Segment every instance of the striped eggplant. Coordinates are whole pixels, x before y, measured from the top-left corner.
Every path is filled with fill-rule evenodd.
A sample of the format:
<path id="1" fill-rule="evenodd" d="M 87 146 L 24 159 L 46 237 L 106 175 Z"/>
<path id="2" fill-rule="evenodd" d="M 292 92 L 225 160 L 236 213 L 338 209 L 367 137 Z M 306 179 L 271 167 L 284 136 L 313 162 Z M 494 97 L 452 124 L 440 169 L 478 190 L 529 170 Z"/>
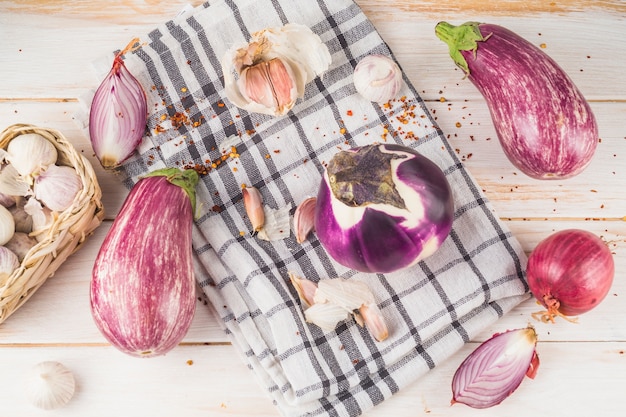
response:
<path id="1" fill-rule="evenodd" d="M 595 152 L 599 139 L 597 123 L 588 103 L 570 78 L 556 62 L 538 47 L 511 31 L 498 25 L 469 22 L 456 27 L 444 21 L 436 25 L 435 34 L 449 46 L 451 57 L 483 95 L 488 105 L 495 128 L 504 152 L 511 162 L 525 174 L 535 179 L 563 179 L 575 176 L 586 168 Z"/>
<path id="2" fill-rule="evenodd" d="M 195 281 L 192 264 L 192 227 L 195 209 L 195 187 L 198 181 L 198 173 L 193 170 L 182 171 L 176 168 L 167 168 L 152 172 L 138 181 L 130 191 L 119 213 L 105 238 L 94 263 L 90 288 L 91 312 L 97 327 L 109 342 L 124 353 L 137 357 L 150 357 L 165 354 L 179 344 L 189 329 L 195 310 Z"/>

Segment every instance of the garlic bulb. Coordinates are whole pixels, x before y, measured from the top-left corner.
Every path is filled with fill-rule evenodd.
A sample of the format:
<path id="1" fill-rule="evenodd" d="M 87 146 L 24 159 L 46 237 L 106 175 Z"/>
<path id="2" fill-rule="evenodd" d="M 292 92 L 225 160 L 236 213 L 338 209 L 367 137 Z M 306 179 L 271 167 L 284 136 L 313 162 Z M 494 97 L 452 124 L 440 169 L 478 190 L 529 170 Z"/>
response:
<path id="1" fill-rule="evenodd" d="M 21 134 L 10 141 L 7 147 L 5 157 L 23 178 L 27 179 L 36 176 L 39 172 L 57 161 L 58 154 L 57 150 L 53 144 L 42 136 L 35 133 Z"/>
<path id="2" fill-rule="evenodd" d="M 282 27 L 267 29 L 254 33 L 249 43 L 230 48 L 225 54 L 222 60 L 226 96 L 235 105 L 248 111 L 278 116 L 286 114 L 294 105 L 298 98 L 303 97 L 306 84 L 327 70 L 331 62 L 331 56 L 327 47 L 318 36 L 307 27 L 299 24 L 288 24 Z"/>
<path id="3" fill-rule="evenodd" d="M 14 220 L 15 226 L 15 232 L 31 233 L 32 229 L 32 217 L 24 210 L 24 206 L 26 202 L 25 199 L 20 198 L 16 204 L 9 208 L 9 212 L 10 212 Z"/>
<path id="4" fill-rule="evenodd" d="M 3 286 L 8 278 L 20 265 L 18 257 L 15 253 L 8 248 L 0 245 L 0 286 Z"/>
<path id="5" fill-rule="evenodd" d="M 15 232 L 15 222 L 11 213 L 8 209 L 1 205 L 0 206 L 0 245 L 6 244 L 13 236 Z"/>
<path id="6" fill-rule="evenodd" d="M 40 408 L 47 410 L 58 408 L 67 404 L 74 394 L 75 388 L 75 380 L 72 372 L 59 362 L 51 361 L 45 361 L 34 366 L 27 375 L 26 384 L 26 395 L 28 400 L 34 405 Z"/>
<path id="7" fill-rule="evenodd" d="M 365 57 L 359 62 L 355 68 L 353 76 L 353 83 L 358 93 L 368 100 L 374 102 L 381 104 L 387 102 L 396 96 L 402 85 L 402 73 L 396 62 L 387 56 L 374 54 Z"/>
<path id="8" fill-rule="evenodd" d="M 11 251 L 17 256 L 19 263 L 23 260 L 32 247 L 33 247 L 38 243 L 36 239 L 23 232 L 15 232 L 14 236 L 3 246 Z"/>
<path id="9" fill-rule="evenodd" d="M 34 196 L 51 210 L 60 212 L 70 207 L 79 191 L 82 189 L 82 183 L 78 174 L 74 168 L 67 166 L 51 165 L 36 178 L 34 185 Z"/>

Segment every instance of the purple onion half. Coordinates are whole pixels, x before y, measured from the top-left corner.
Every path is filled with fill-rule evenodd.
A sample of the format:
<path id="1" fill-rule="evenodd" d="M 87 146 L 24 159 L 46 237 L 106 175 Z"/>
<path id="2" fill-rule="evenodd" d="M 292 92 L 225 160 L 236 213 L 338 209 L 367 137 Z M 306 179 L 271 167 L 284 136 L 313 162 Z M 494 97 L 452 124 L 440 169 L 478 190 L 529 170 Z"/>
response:
<path id="1" fill-rule="evenodd" d="M 320 186 L 315 213 L 315 228 L 318 239 L 329 255 L 339 263 L 349 268 L 364 272 L 387 273 L 409 267 L 433 253 L 439 248 L 450 232 L 453 220 L 454 203 L 450 187 L 441 169 L 434 163 L 414 150 L 405 146 L 392 144 L 382 144 L 359 147 L 337 153 L 329 163 Z"/>

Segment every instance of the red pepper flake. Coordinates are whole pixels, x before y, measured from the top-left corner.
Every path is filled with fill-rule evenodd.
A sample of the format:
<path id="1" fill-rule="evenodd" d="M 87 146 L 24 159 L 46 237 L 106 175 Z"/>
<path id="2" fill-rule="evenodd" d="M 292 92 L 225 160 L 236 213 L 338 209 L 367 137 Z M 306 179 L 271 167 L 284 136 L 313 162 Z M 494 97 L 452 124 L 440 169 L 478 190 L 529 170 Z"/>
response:
<path id="1" fill-rule="evenodd" d="M 340 134 L 343 135 L 346 133 L 346 129 L 342 127 L 341 129 L 340 127 Z"/>
<path id="2" fill-rule="evenodd" d="M 353 116 L 353 111 L 351 110 L 347 110 L 347 113 L 346 111 L 347 116 Z"/>
<path id="3" fill-rule="evenodd" d="M 222 102 L 218 102 L 217 104 L 218 108 L 219 106 L 220 108 L 225 106 L 226 105 Z"/>
<path id="4" fill-rule="evenodd" d="M 463 125 L 459 122 L 456 122 L 455 125 L 458 129 L 459 128 Z"/>
<path id="5" fill-rule="evenodd" d="M 215 205 L 210 209 L 214 212 L 219 213 L 223 211 L 221 207 L 219 205 Z"/>
<path id="6" fill-rule="evenodd" d="M 193 360 L 189 359 L 191 360 L 187 360 L 186 364 L 187 362 L 187 366 L 188 364 L 189 366 L 193 365 Z"/>

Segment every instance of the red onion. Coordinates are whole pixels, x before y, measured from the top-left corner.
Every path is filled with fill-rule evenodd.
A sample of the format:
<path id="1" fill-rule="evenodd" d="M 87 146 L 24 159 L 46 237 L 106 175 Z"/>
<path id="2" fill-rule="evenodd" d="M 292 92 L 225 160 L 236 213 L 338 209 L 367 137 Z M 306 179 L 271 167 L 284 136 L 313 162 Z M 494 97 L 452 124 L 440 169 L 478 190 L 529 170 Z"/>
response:
<path id="1" fill-rule="evenodd" d="M 536 352 L 537 335 L 533 327 L 528 327 L 495 334 L 492 338 L 484 342 L 463 361 L 455 373 L 452 383 L 453 397 L 451 403 L 462 403 L 474 408 L 487 408 L 499 404 L 519 387 L 525 375 L 531 379 L 535 377 L 539 364 L 539 358 Z"/>
<path id="2" fill-rule="evenodd" d="M 568 229 L 553 234 L 539 243 L 529 257 L 527 269 L 527 276 L 530 289 L 534 296 L 547 310 L 533 315 L 545 322 L 553 322 L 556 316 L 564 317 L 582 314 L 597 306 L 606 296 L 612 284 L 614 275 L 614 263 L 612 255 L 608 247 L 599 237 L 588 231 L 573 229 Z"/>
<path id="3" fill-rule="evenodd" d="M 130 156 L 141 142 L 146 128 L 147 118 L 147 100 L 145 92 L 136 78 L 128 71 L 121 56 L 130 51 L 134 50 L 138 39 L 133 39 L 125 49 L 121 51 L 115 56 L 112 68 L 95 93 L 91 106 L 89 125 L 90 139 L 95 153 L 104 168 L 112 168 L 118 165 Z"/>

